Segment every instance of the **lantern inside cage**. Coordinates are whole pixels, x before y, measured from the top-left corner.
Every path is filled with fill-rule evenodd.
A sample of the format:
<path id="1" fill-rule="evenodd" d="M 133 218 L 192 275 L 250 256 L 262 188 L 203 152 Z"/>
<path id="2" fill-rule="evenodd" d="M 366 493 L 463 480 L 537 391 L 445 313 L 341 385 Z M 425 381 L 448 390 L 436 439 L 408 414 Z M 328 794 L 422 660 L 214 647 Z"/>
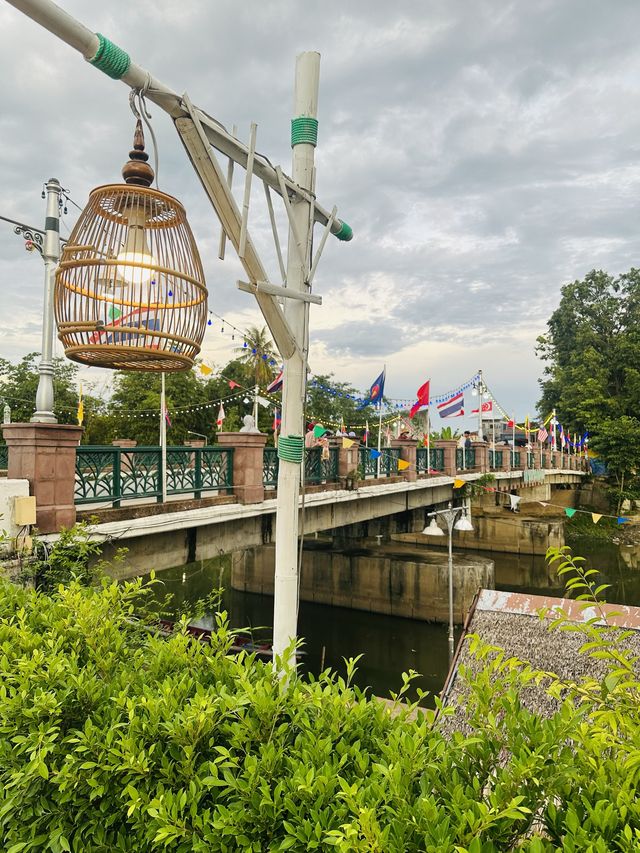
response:
<path id="1" fill-rule="evenodd" d="M 138 120 L 131 158 L 122 171 L 126 184 L 100 186 L 94 189 L 63 250 L 55 282 L 55 315 L 59 336 L 68 358 L 85 364 L 116 369 L 159 371 L 176 371 L 190 368 L 199 352 L 207 321 L 207 292 L 201 260 L 183 206 L 176 199 L 150 187 L 155 174 L 147 162 L 141 124 Z"/>

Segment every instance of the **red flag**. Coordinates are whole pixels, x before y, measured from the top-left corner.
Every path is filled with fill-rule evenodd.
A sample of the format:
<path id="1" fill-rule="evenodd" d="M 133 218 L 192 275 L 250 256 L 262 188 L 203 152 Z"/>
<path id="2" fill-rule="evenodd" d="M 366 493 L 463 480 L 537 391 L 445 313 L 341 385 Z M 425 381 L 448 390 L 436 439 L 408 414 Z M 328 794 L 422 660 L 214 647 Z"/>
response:
<path id="1" fill-rule="evenodd" d="M 409 416 L 412 419 L 421 407 L 429 406 L 430 383 L 429 379 L 417 390 L 417 400 L 410 409 Z"/>
<path id="2" fill-rule="evenodd" d="M 508 420 L 505 425 L 509 428 L 513 428 L 515 424 L 516 423 L 512 420 Z"/>

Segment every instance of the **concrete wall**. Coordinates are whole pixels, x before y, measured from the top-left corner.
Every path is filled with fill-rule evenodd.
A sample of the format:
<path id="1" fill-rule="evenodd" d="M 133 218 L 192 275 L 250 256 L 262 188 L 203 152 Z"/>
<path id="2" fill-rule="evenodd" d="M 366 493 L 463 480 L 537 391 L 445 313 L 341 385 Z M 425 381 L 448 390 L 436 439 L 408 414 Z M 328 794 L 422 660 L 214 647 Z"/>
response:
<path id="1" fill-rule="evenodd" d="M 300 600 L 423 620 L 448 621 L 448 567 L 446 555 L 422 549 L 402 552 L 397 548 L 383 547 L 363 553 L 361 549 L 304 549 L 300 588 Z M 273 595 L 275 547 L 269 546 L 261 549 L 246 549 L 233 555 L 231 584 L 234 589 Z M 478 588 L 494 588 L 494 568 L 492 560 L 464 555 L 454 555 L 454 611 L 456 622 L 462 623 Z"/>

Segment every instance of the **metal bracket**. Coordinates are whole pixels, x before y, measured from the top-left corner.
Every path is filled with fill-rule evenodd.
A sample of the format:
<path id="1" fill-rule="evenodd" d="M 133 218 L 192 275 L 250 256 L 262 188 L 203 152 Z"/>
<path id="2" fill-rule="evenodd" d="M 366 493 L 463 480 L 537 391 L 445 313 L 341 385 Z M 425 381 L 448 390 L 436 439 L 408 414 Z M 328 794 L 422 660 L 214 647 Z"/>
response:
<path id="1" fill-rule="evenodd" d="M 268 282 L 261 282 L 251 283 L 238 280 L 237 285 L 238 289 L 255 295 L 260 292 L 275 296 L 282 298 L 288 298 L 309 303 L 320 305 L 322 304 L 322 297 L 306 292 L 300 292 Z"/>
<path id="2" fill-rule="evenodd" d="M 212 150 L 199 118 L 199 114 L 185 93 L 182 101 L 190 116 L 175 118 L 175 125 L 183 144 L 230 242 L 239 252 L 242 223 L 242 216 L 215 155 Z M 284 359 L 296 356 L 302 360 L 300 348 L 275 298 L 257 288 L 254 294 L 277 347 Z M 249 234 L 247 233 L 244 256 L 240 259 L 250 282 L 268 282 L 268 277 Z"/>

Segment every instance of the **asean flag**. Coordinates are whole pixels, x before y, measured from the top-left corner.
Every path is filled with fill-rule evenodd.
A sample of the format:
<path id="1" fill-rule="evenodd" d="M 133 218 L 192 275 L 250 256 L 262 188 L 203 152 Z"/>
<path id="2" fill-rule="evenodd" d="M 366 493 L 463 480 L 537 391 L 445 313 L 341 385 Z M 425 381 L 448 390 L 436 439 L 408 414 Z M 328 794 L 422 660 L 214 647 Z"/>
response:
<path id="1" fill-rule="evenodd" d="M 368 403 L 376 403 L 382 399 L 384 391 L 386 368 L 374 381 L 371 386 L 369 392 L 369 396 Z"/>

